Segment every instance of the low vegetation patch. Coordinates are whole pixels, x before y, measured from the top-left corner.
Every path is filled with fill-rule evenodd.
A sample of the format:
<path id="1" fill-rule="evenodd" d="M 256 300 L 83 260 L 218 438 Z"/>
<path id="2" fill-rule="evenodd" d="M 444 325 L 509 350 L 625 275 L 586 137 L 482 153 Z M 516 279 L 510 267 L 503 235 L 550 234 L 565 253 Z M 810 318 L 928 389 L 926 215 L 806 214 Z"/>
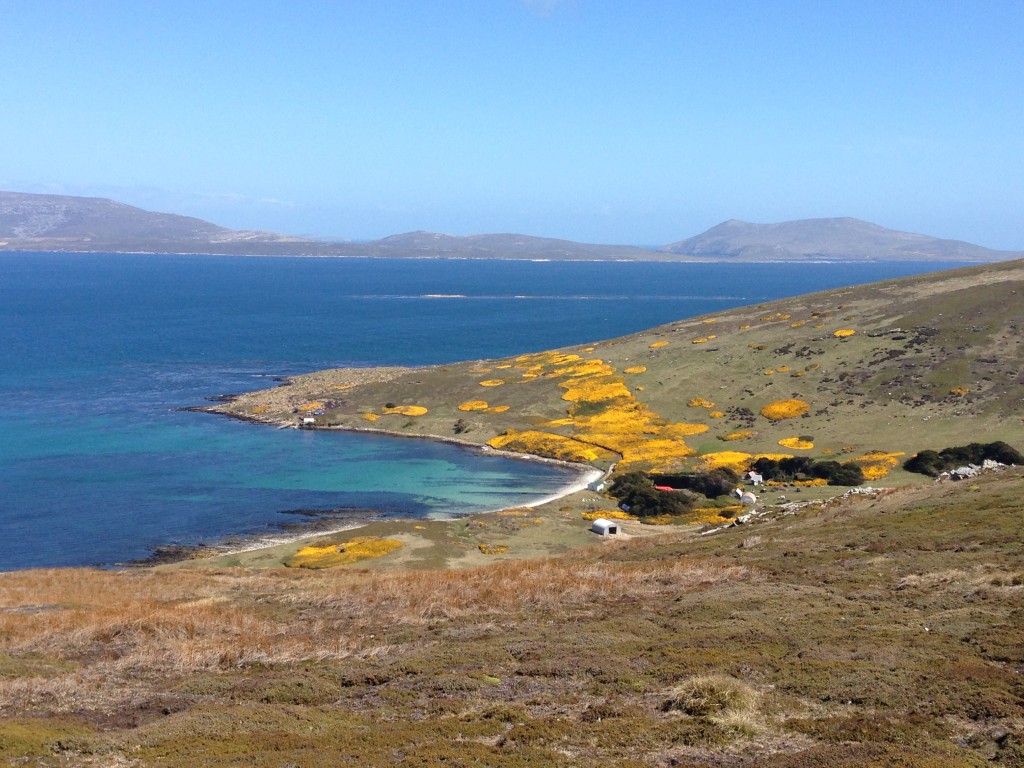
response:
<path id="1" fill-rule="evenodd" d="M 738 679 L 718 674 L 694 676 L 673 690 L 668 699 L 663 703 L 662 710 L 670 712 L 678 712 L 695 717 L 722 717 L 750 713 L 757 709 L 760 698 L 758 692 L 750 685 Z"/>
<path id="2" fill-rule="evenodd" d="M 685 491 L 674 492 L 657 489 L 651 477 L 640 471 L 617 475 L 608 489 L 609 494 L 618 500 L 622 509 L 632 515 L 641 519 L 650 517 L 683 515 L 689 513 L 696 504 L 697 496 Z"/>
<path id="3" fill-rule="evenodd" d="M 968 464 L 981 465 L 986 459 L 1009 465 L 1024 465 L 1024 456 L 1016 449 L 1002 441 L 987 443 L 971 443 L 964 446 L 948 447 L 939 451 L 922 450 L 903 464 L 905 470 L 935 477 L 943 471 L 951 470 Z"/>
<path id="4" fill-rule="evenodd" d="M 777 442 L 780 446 L 794 450 L 810 450 L 814 448 L 814 443 L 810 440 L 805 439 L 801 437 L 791 437 L 781 439 Z"/>
<path id="5" fill-rule="evenodd" d="M 402 415 L 412 417 L 417 417 L 425 415 L 429 411 L 426 407 L 418 405 L 386 405 L 382 410 L 382 414 L 391 415 Z"/>
<path id="6" fill-rule="evenodd" d="M 789 457 L 781 459 L 759 458 L 751 464 L 751 469 L 759 473 L 766 482 L 795 482 L 819 479 L 826 481 L 828 485 L 851 486 L 860 485 L 865 479 L 863 470 L 857 463 L 851 462 L 840 463 L 833 460 L 815 460 L 808 457 Z"/>
<path id="7" fill-rule="evenodd" d="M 698 493 L 710 499 L 728 495 L 740 482 L 740 477 L 736 472 L 726 467 L 722 467 L 704 472 L 664 473 L 654 473 L 649 476 L 654 485 L 666 486 L 679 490 L 686 490 Z"/>
<path id="8" fill-rule="evenodd" d="M 398 540 L 373 537 L 360 537 L 341 544 L 312 545 L 304 547 L 284 562 L 286 566 L 311 569 L 321 569 L 353 564 L 365 560 L 381 557 L 403 547 L 402 543 Z"/>
<path id="9" fill-rule="evenodd" d="M 808 412 L 809 408 L 809 403 L 799 399 L 792 398 L 774 401 L 763 407 L 760 412 L 764 416 L 769 419 L 775 421 L 790 419 L 802 416 Z"/>

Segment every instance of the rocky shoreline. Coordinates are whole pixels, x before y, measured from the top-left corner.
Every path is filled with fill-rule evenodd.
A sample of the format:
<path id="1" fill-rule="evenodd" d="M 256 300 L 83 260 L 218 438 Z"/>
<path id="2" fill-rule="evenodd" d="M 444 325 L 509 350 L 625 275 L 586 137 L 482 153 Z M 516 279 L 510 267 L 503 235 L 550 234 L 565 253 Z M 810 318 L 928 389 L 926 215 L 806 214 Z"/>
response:
<path id="1" fill-rule="evenodd" d="M 276 525 L 273 531 L 245 536 L 232 536 L 215 543 L 173 544 L 157 546 L 148 557 L 116 564 L 120 567 L 149 567 L 198 560 L 266 548 L 289 542 L 298 541 L 360 527 L 386 519 L 403 519 L 384 510 L 354 508 L 322 510 L 308 509 L 284 510 L 278 514 L 300 517 L 306 519 L 285 521 Z"/>

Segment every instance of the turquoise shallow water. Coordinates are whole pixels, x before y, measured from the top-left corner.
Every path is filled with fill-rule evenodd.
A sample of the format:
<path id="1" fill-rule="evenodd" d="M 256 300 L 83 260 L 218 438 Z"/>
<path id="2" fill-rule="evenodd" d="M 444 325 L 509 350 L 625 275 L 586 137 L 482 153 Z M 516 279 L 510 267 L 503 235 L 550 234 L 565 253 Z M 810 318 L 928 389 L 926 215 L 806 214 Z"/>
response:
<path id="1" fill-rule="evenodd" d="M 0 254 L 0 569 L 114 563 L 145 557 L 160 545 L 219 541 L 232 536 L 265 536 L 298 519 L 293 510 L 371 510 L 388 515 L 458 514 L 518 504 L 554 493 L 576 477 L 564 468 L 482 454 L 447 444 L 355 434 L 279 430 L 177 409 L 220 395 L 270 386 L 275 377 L 340 365 L 427 364 L 521 353 L 615 336 L 695 314 L 856 282 L 924 271 L 928 265 L 700 265 L 295 259 L 55 254 Z"/>

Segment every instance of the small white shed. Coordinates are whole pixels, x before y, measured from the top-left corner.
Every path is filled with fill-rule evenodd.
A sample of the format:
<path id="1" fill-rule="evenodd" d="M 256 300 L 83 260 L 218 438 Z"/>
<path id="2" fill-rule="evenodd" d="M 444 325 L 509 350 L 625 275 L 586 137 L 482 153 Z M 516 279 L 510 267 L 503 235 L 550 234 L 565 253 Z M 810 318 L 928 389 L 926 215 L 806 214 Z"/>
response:
<path id="1" fill-rule="evenodd" d="M 600 535 L 615 535 L 619 533 L 619 526 L 615 522 L 602 518 L 598 518 L 593 521 L 591 527 L 591 531 Z"/>
<path id="2" fill-rule="evenodd" d="M 317 423 L 315 417 L 311 416 L 305 416 L 302 420 L 302 426 L 313 426 Z"/>

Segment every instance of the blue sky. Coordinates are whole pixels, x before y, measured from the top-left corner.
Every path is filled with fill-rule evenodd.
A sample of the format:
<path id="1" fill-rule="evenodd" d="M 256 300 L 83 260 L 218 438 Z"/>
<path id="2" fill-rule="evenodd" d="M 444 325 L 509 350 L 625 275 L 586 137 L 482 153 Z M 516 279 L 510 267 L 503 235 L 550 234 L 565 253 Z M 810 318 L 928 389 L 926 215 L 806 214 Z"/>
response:
<path id="1" fill-rule="evenodd" d="M 216 1 L 0 0 L 3 37 L 0 71 L 0 189 L 105 196 L 148 208 L 200 216 L 226 226 L 362 239 L 419 229 L 457 234 L 515 232 L 593 242 L 661 244 L 692 236 L 728 218 L 762 222 L 849 215 L 898 229 L 966 240 L 995 248 L 1024 249 L 1024 4 L 1018 0 L 773 2 L 538 0 Z"/>

